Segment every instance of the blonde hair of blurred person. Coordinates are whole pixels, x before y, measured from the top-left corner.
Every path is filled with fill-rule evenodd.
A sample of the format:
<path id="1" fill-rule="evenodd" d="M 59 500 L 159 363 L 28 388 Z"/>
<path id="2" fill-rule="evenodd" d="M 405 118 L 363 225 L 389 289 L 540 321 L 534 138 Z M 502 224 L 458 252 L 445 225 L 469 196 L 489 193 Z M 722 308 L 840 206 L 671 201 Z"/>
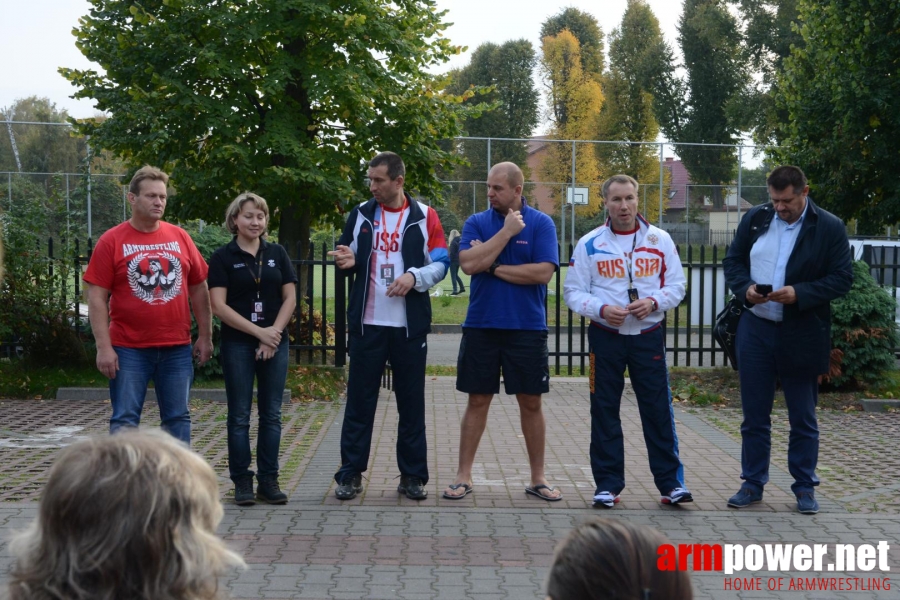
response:
<path id="1" fill-rule="evenodd" d="M 12 600 L 73 599 L 112 600 L 116 599 L 183 600 L 219 598 L 217 576 L 245 563 L 240 556 L 229 550 L 214 531 L 223 517 L 216 476 L 211 467 L 182 443 L 162 431 L 127 430 L 115 435 L 85 439 L 63 449 L 51 468 L 35 521 L 12 541 L 11 548 L 16 561 L 9 578 L 9 596 Z"/>
<path id="2" fill-rule="evenodd" d="M 662 533 L 650 527 L 607 518 L 592 518 L 575 527 L 557 547 L 547 580 L 547 600 L 691 600 L 693 596 L 689 574 L 684 571 L 660 571 L 657 566 L 659 546 L 672 543 Z"/>

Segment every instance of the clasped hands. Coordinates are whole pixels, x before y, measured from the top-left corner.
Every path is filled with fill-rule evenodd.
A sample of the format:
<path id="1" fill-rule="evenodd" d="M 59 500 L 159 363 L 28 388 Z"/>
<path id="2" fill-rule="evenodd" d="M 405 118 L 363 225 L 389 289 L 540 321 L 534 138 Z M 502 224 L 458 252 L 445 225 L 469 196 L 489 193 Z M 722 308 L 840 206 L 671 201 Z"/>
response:
<path id="1" fill-rule="evenodd" d="M 256 351 L 256 360 L 267 360 L 273 357 L 276 353 L 281 342 L 283 332 L 272 326 L 264 328 L 258 328 L 257 338 L 261 341 Z"/>
<path id="2" fill-rule="evenodd" d="M 603 310 L 603 318 L 611 325 L 617 327 L 621 326 L 629 314 L 641 321 L 653 312 L 653 301 L 649 298 L 643 298 L 635 301 L 624 307 L 610 305 L 606 305 Z"/>

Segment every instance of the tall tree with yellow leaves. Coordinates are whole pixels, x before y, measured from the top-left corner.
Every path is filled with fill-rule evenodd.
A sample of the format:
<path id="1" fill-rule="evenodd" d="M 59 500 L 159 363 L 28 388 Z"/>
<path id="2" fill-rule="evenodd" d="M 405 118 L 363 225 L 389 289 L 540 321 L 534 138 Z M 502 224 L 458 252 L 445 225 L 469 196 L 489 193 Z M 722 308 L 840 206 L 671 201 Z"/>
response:
<path id="1" fill-rule="evenodd" d="M 590 140 L 595 132 L 604 97 L 600 84 L 583 70 L 580 45 L 576 37 L 568 30 L 564 29 L 556 35 L 545 37 L 542 42 L 541 70 L 546 90 L 552 125 L 548 138 L 560 140 Z M 598 213 L 602 205 L 597 186 L 600 176 L 596 155 L 590 145 L 576 143 L 576 186 L 592 186 L 589 205 L 580 207 L 576 213 L 582 216 L 588 216 Z M 571 183 L 572 143 L 550 142 L 540 172 L 544 181 L 552 183 Z M 564 199 L 560 192 L 556 192 L 555 199 L 558 207 Z"/>

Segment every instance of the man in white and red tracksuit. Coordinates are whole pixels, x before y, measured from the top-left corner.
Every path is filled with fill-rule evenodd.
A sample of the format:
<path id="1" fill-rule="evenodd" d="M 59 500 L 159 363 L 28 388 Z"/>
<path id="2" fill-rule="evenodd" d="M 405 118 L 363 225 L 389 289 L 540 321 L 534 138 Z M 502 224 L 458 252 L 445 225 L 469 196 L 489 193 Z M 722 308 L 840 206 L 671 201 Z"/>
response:
<path id="1" fill-rule="evenodd" d="M 348 310 L 350 363 L 347 396 L 341 439 L 341 467 L 335 475 L 337 499 L 352 499 L 362 491 L 361 474 L 367 470 L 375 414 L 381 379 L 386 362 L 390 361 L 399 416 L 397 459 L 401 476 L 398 491 L 415 500 L 425 499 L 428 479 L 424 394 L 427 341 L 431 320 L 429 289 L 444 278 L 450 264 L 443 230 L 436 211 L 404 193 L 405 164 L 397 154 L 383 151 L 370 162 L 368 172 L 373 198 L 352 210 L 333 255 L 339 269 L 356 276 L 350 295 Z"/>
<path id="2" fill-rule="evenodd" d="M 667 371 L 663 320 L 665 311 L 678 305 L 685 295 L 686 281 L 675 245 L 667 233 L 649 224 L 638 212 L 638 182 L 628 175 L 615 175 L 605 182 L 602 190 L 609 216 L 607 223 L 582 237 L 576 246 L 564 285 L 565 301 L 571 310 L 592 320 L 589 330 L 590 356 L 590 394 L 592 419 L 590 457 L 595 484 L 594 506 L 612 508 L 619 500 L 619 495 L 625 485 L 623 436 L 619 411 L 626 367 L 636 396 L 651 470 L 663 504 L 675 504 L 692 501 L 692 496 L 684 484 L 683 466 L 680 461 Z"/>

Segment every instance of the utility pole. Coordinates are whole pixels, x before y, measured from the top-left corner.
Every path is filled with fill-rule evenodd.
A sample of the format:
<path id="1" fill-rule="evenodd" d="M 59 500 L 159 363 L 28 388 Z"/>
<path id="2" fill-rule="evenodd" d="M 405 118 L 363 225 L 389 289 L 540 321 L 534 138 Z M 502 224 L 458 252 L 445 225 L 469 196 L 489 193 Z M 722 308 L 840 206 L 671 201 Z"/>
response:
<path id="1" fill-rule="evenodd" d="M 18 172 L 21 173 L 22 171 L 22 167 L 19 154 L 16 143 L 11 121 L 10 115 L 11 114 L 7 113 L 6 118 L 6 123 L 12 149 L 15 159 L 17 167 Z"/>

